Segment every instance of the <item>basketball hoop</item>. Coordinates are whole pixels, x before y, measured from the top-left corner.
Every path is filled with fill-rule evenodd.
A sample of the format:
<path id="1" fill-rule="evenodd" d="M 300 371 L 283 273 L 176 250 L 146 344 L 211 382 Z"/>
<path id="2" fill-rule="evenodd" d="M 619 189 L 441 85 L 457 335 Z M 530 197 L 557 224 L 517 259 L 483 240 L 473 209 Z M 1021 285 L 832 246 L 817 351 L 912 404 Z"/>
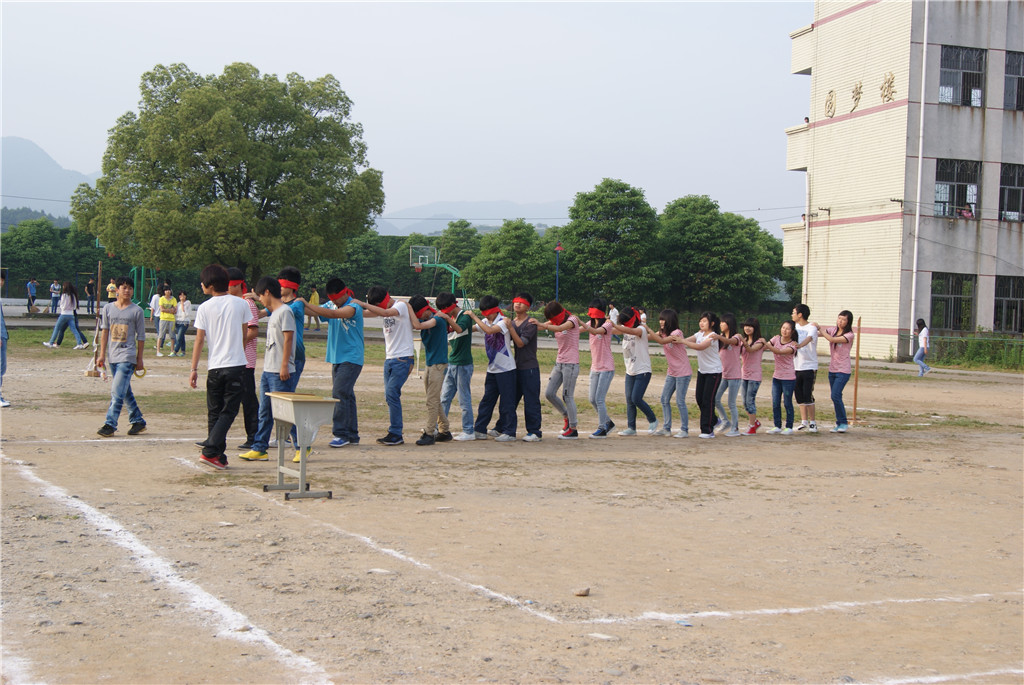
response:
<path id="1" fill-rule="evenodd" d="M 421 273 L 423 269 L 422 265 L 419 264 L 415 264 L 413 268 L 416 273 Z"/>

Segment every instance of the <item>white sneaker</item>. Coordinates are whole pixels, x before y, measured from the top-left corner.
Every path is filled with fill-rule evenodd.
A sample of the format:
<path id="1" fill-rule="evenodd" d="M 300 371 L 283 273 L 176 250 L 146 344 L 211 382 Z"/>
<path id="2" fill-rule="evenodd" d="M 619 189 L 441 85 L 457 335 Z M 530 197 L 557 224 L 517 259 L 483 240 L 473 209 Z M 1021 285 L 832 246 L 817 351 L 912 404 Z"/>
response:
<path id="1" fill-rule="evenodd" d="M 54 348 L 57 346 L 47 341 L 43 341 L 42 345 L 48 348 Z"/>
<path id="2" fill-rule="evenodd" d="M 808 427 L 808 422 L 806 421 L 801 421 L 801 423 L 794 429 L 797 431 L 802 431 L 807 429 Z"/>
<path id="3" fill-rule="evenodd" d="M 766 431 L 767 434 L 777 434 L 781 433 L 783 429 L 779 427 L 776 426 Z"/>
<path id="4" fill-rule="evenodd" d="M 733 429 L 725 433 L 726 438 L 727 437 L 738 437 L 742 435 L 740 431 Z"/>
<path id="5" fill-rule="evenodd" d="M 634 436 L 637 434 L 635 429 L 630 428 L 626 428 L 618 432 L 618 435 L 623 436 Z"/>
<path id="6" fill-rule="evenodd" d="M 540 442 L 542 438 L 536 434 L 530 433 L 525 436 L 522 440 L 526 442 Z"/>
<path id="7" fill-rule="evenodd" d="M 720 417 L 713 429 L 713 433 L 719 433 L 725 431 L 731 424 Z"/>
<path id="8" fill-rule="evenodd" d="M 661 428 L 655 431 L 650 435 L 661 436 L 669 436 L 671 433 L 670 429 Z"/>
<path id="9" fill-rule="evenodd" d="M 496 442 L 504 442 L 515 441 L 516 439 L 515 437 L 507 434 L 499 434 L 495 439 Z"/>
<path id="10" fill-rule="evenodd" d="M 808 430 L 809 433 L 818 433 L 818 429 L 817 426 L 815 422 L 811 422 L 809 425 Z"/>
<path id="11" fill-rule="evenodd" d="M 156 354 L 157 357 L 164 357 L 165 355 L 161 352 L 158 350 Z"/>
<path id="12" fill-rule="evenodd" d="M 702 439 L 712 439 L 715 437 L 714 433 L 700 433 L 698 437 Z"/>
<path id="13" fill-rule="evenodd" d="M 453 437 L 453 440 L 458 441 L 471 441 L 476 439 L 474 433 L 470 432 L 463 432 Z"/>
<path id="14" fill-rule="evenodd" d="M 786 428 L 780 431 L 781 436 L 782 435 L 793 435 L 795 431 L 791 428 Z"/>
<path id="15" fill-rule="evenodd" d="M 678 431 L 672 435 L 672 437 L 677 438 L 688 438 L 688 432 L 683 430 Z"/>
<path id="16" fill-rule="evenodd" d="M 4 399 L 0 399 L 0 407 L 5 408 L 11 406 L 10 402 Z"/>
<path id="17" fill-rule="evenodd" d="M 657 433 L 659 424 L 657 420 L 653 421 L 654 422 L 649 422 L 649 426 L 648 433 L 650 435 L 656 435 Z"/>
<path id="18" fill-rule="evenodd" d="M 497 438 L 500 434 L 496 429 L 491 429 L 487 431 L 487 435 L 493 438 Z"/>
<path id="19" fill-rule="evenodd" d="M 474 439 L 477 440 L 487 440 L 489 437 L 488 433 L 476 432 L 475 430 L 474 435 Z"/>
<path id="20" fill-rule="evenodd" d="M 77 345 L 72 349 L 78 350 L 85 349 L 88 347 L 88 343 L 83 343 L 78 345 Z"/>

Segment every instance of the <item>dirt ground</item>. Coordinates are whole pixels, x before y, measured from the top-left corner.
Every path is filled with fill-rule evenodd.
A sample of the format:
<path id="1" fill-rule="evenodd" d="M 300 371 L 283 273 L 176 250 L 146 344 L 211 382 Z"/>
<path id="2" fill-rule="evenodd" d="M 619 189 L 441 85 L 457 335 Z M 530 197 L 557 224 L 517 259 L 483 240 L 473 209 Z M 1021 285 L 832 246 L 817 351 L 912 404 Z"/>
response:
<path id="1" fill-rule="evenodd" d="M 228 472 L 214 472 L 196 461 L 205 425 L 201 393 L 186 389 L 187 359 L 149 359 L 149 375 L 133 384 L 150 429 L 128 438 L 126 414 L 114 439 L 98 438 L 110 386 L 82 374 L 84 358 L 69 351 L 21 356 L 12 349 L 3 393 L 14 405 L 2 411 L 2 610 L 4 683 L 586 682 L 1023 683 L 1022 487 L 1024 386 L 1021 375 L 937 372 L 918 380 L 911 365 L 871 368 L 859 381 L 859 423 L 849 433 L 698 440 L 643 436 L 569 442 L 555 439 L 562 421 L 547 410 L 541 444 L 482 442 L 386 448 L 373 444 L 386 427 L 380 367 L 366 366 L 358 383 L 362 445 L 329 450 L 329 428 L 321 431 L 308 467 L 312 488 L 333 490 L 334 498 L 287 501 L 261 487 L 275 480 L 275 465 L 231 460 Z M 413 377 L 404 390 L 406 439 L 414 441 L 424 412 L 422 383 Z M 299 390 L 329 395 L 329 366 L 310 361 Z M 594 430 L 585 374 L 577 387 L 582 429 Z M 817 393 L 824 426 L 830 426 L 827 383 L 821 371 Z M 767 383 L 758 396 L 763 415 L 770 407 Z M 473 387 L 478 399 L 485 373 L 478 368 Z M 608 396 L 621 403 L 621 375 Z M 647 399 L 656 401 L 662 380 L 655 378 Z M 240 420 L 229 445 L 241 442 Z"/>

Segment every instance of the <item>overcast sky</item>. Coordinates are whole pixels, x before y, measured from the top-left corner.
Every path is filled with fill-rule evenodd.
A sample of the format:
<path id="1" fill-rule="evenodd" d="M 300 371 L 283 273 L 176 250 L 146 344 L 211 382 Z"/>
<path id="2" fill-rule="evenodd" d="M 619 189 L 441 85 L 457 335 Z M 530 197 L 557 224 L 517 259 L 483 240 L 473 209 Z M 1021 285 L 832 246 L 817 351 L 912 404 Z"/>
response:
<path id="1" fill-rule="evenodd" d="M 571 200 L 609 176 L 644 189 L 648 201 L 660 212 L 669 201 L 688 194 L 708 194 L 725 209 L 751 216 L 776 233 L 778 224 L 799 219 L 804 189 L 803 173 L 785 171 L 785 128 L 801 122 L 808 109 L 809 77 L 790 75 L 790 32 L 813 21 L 813 2 L 544 3 L 126 2 L 4 2 L 0 3 L 2 27 L 2 134 L 31 139 L 64 167 L 85 173 L 99 170 L 108 130 L 122 113 L 138 108 L 140 76 L 155 65 L 179 62 L 202 74 L 220 73 L 225 65 L 240 60 L 281 78 L 293 71 L 309 79 L 333 73 L 354 103 L 353 118 L 363 125 L 370 165 L 383 171 L 387 203 L 384 214 L 436 201 L 507 200 L 520 203 Z"/>

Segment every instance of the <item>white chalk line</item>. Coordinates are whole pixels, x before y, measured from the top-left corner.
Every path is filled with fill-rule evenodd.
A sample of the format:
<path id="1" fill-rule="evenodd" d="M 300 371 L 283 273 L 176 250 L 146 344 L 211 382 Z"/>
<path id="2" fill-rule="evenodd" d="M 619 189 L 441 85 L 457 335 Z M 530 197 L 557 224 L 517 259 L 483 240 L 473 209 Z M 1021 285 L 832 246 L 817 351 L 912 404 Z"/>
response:
<path id="1" fill-rule="evenodd" d="M 6 438 L 1 441 L 12 445 L 23 444 L 80 444 L 134 442 L 132 443 L 149 442 L 196 442 L 198 438 L 161 438 L 145 437 L 105 438 L 98 436 L 98 437 L 73 440 L 69 439 L 64 440 L 58 439 L 35 439 L 31 440 L 11 439 Z"/>
<path id="2" fill-rule="evenodd" d="M 986 677 L 1009 675 L 1024 675 L 1024 670 L 1018 669 L 1000 669 L 989 671 L 964 674 L 927 676 L 912 678 L 886 679 L 871 681 L 876 685 L 913 685 L 920 684 L 925 685 L 929 684 L 968 680 Z"/>
<path id="3" fill-rule="evenodd" d="M 205 619 L 211 619 L 218 631 L 216 636 L 230 638 L 240 642 L 260 645 L 270 650 L 277 659 L 289 669 L 300 670 L 310 682 L 327 683 L 331 682 L 325 670 L 307 657 L 300 656 L 276 643 L 264 629 L 253 625 L 248 618 L 194 583 L 177 574 L 169 563 L 160 557 L 111 517 L 95 509 L 78 498 L 71 497 L 65 490 L 42 479 L 22 462 L 4 457 L 4 461 L 18 466 L 21 477 L 41 486 L 46 497 L 77 511 L 102 534 L 108 537 L 131 554 L 136 565 L 150 573 L 154 578 L 187 598 L 192 609 Z"/>

